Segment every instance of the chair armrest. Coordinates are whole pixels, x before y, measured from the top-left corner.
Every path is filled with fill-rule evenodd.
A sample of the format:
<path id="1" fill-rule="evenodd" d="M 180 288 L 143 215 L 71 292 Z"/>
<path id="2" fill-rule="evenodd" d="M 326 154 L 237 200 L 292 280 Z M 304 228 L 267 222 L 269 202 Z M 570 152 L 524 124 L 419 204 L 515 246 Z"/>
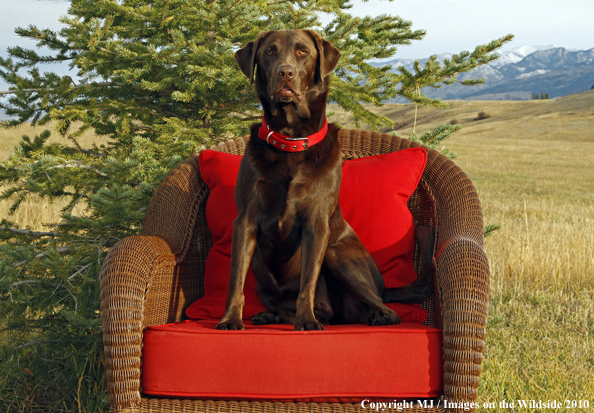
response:
<path id="1" fill-rule="evenodd" d="M 448 243 L 442 250 L 437 263 L 438 283 L 441 294 L 443 325 L 443 351 L 444 397 L 448 401 L 467 402 L 476 401 L 485 343 L 489 294 L 489 271 L 487 257 L 482 247 L 472 240 L 459 238 Z"/>
<path id="2" fill-rule="evenodd" d="M 145 319 L 145 298 L 152 281 L 157 278 L 171 276 L 175 266 L 175 256 L 167 242 L 156 236 L 132 236 L 119 241 L 109 252 L 103 265 L 100 280 L 100 304 L 109 402 L 112 409 L 132 408 L 140 403 L 140 375 L 142 342 Z"/>
<path id="3" fill-rule="evenodd" d="M 477 397 L 478 379 L 481 369 L 486 331 L 490 279 L 488 261 L 484 248 L 484 228 L 481 207 L 476 191 L 469 178 L 456 164 L 437 152 L 428 150 L 428 162 L 423 178 L 432 190 L 435 201 L 437 223 L 436 268 L 437 284 L 440 294 L 443 325 L 443 347 L 444 397 L 447 401 L 466 402 L 475 402 Z"/>
<path id="4" fill-rule="evenodd" d="M 141 230 L 141 235 L 152 236 L 157 236 L 166 241 L 171 248 L 171 252 L 177 256 L 177 261 L 181 262 L 184 258 L 192 238 L 198 209 L 209 193 L 209 189 L 202 179 L 200 174 L 198 156 L 196 155 L 186 159 L 166 176 L 151 199 Z"/>

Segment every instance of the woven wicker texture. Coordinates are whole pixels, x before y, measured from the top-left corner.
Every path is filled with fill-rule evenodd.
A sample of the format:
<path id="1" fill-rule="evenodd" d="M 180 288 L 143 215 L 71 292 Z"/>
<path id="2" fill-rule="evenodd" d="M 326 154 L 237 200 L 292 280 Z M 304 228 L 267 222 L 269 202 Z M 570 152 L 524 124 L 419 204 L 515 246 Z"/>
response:
<path id="1" fill-rule="evenodd" d="M 126 238 L 113 247 L 106 259 L 101 273 L 101 315 L 103 328 L 110 409 L 114 412 L 347 412 L 367 411 L 357 404 L 295 403 L 274 403 L 156 399 L 142 396 L 140 378 L 143 327 L 181 321 L 186 308 L 203 294 L 203 277 L 206 257 L 212 243 L 205 216 L 205 202 L 208 197 L 208 188 L 201 179 L 197 156 L 193 156 L 177 167 L 162 183 L 150 203 L 140 236 Z M 483 219 L 479 200 L 471 182 L 458 166 L 436 151 L 427 148 L 428 162 L 420 184 L 408 203 L 416 224 L 428 224 L 436 229 L 435 261 L 437 270 L 435 295 L 421 305 L 429 311 L 427 324 L 443 329 L 443 354 L 444 392 L 442 399 L 459 402 L 472 402 L 476 400 L 486 329 L 489 283 L 489 268 L 483 245 Z M 421 145 L 392 135 L 353 130 L 340 130 L 340 137 L 344 158 L 349 159 L 382 154 Z M 210 148 L 226 153 L 243 154 L 247 136 L 220 143 Z M 417 407 L 397 411 L 412 412 L 435 412 L 443 409 Z"/>

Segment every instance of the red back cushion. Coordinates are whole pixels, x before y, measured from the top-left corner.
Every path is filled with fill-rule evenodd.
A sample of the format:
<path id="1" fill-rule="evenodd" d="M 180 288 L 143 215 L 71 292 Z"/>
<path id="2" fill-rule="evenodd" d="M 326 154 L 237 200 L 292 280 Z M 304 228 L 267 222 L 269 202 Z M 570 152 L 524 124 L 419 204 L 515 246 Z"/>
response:
<path id="1" fill-rule="evenodd" d="M 413 263 L 415 240 L 413 218 L 407 206 L 407 202 L 417 186 L 426 164 L 427 154 L 423 148 L 411 148 L 391 153 L 343 162 L 343 174 L 340 195 L 340 205 L 344 217 L 358 235 L 361 241 L 370 252 L 383 276 L 387 289 L 409 284 L 416 279 Z M 212 236 L 213 246 L 207 257 L 204 283 L 206 294 L 187 309 L 187 316 L 191 319 L 219 319 L 223 316 L 228 289 L 233 221 L 237 216 L 234 192 L 241 156 L 207 150 L 200 153 L 199 160 L 201 175 L 210 190 L 206 208 L 207 221 Z M 243 318 L 247 320 L 259 312 L 266 310 L 257 297 L 255 277 L 250 268 L 244 289 L 245 303 Z M 389 307 L 396 311 L 403 321 L 422 322 L 427 318 L 427 312 L 417 306 L 389 302 Z"/>

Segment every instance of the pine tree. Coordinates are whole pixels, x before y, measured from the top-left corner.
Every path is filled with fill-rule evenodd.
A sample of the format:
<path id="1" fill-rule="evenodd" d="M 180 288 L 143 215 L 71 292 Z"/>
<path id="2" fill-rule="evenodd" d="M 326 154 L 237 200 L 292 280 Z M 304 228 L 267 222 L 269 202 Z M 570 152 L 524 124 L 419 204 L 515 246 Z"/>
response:
<path id="1" fill-rule="evenodd" d="M 497 58 L 493 51 L 511 39 L 510 35 L 440 63 L 433 57 L 422 67 L 418 63 L 413 74 L 402 68 L 395 74 L 387 67 L 373 67 L 368 61 L 392 57 L 399 47 L 424 38 L 423 30 L 412 30 L 412 23 L 395 16 L 359 17 L 348 15 L 349 0 L 274 1 L 194 0 L 71 0 L 68 15 L 62 18 L 64 29 L 54 31 L 31 26 L 15 31 L 50 52 L 46 55 L 17 46 L 8 49 L 8 58 L 0 58 L 0 76 L 11 86 L 1 107 L 16 119 L 5 123 L 8 128 L 25 122 L 51 127 L 64 138 L 62 144 L 48 143 L 49 130 L 33 138 L 25 137 L 9 159 L 0 165 L 1 199 L 11 199 L 13 213 L 25 199 L 35 194 L 48 201 L 62 198 L 69 199 L 59 222 L 49 223 L 47 232 L 18 227 L 7 218 L 0 223 L 0 306 L 2 337 L 0 376 L 5 377 L 0 394 L 3 410 L 20 411 L 43 408 L 47 411 L 98 411 L 107 408 L 99 314 L 98 276 L 106 253 L 119 239 L 138 233 L 149 199 L 160 182 L 175 165 L 195 151 L 222 139 L 245 134 L 250 123 L 260 119 L 258 103 L 249 83 L 235 63 L 234 51 L 266 29 L 314 28 L 339 48 L 343 56 L 332 78 L 331 100 L 353 114 L 357 124 L 364 122 L 376 128 L 391 121 L 363 108 L 364 103 L 378 104 L 400 95 L 420 105 L 444 106 L 440 100 L 427 98 L 420 89 L 455 83 L 457 75 Z M 39 70 L 44 63 L 67 62 L 76 76 L 63 76 Z M 82 148 L 78 138 L 88 130 L 105 137 L 105 144 Z M 456 128 L 434 132 L 436 141 L 448 137 Z M 322 26 L 320 14 L 331 17 L 329 24 Z M 73 214 L 76 205 L 85 206 L 83 214 Z"/>

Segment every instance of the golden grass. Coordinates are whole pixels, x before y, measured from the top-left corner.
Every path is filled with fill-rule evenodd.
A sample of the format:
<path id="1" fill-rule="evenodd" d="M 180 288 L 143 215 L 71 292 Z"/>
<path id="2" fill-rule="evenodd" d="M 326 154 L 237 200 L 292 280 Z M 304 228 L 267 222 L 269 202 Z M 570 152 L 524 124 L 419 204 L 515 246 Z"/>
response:
<path id="1" fill-rule="evenodd" d="M 594 291 L 594 218 L 594 206 L 583 203 L 558 202 L 531 199 L 524 202 L 517 200 L 513 205 L 497 205 L 498 201 L 492 201 L 495 206 L 490 213 L 491 221 L 502 224 L 502 229 L 486 241 L 486 250 L 489 257 L 492 276 L 492 291 L 501 292 L 511 289 L 515 291 L 545 290 L 552 289 L 563 292 Z"/>
<path id="2" fill-rule="evenodd" d="M 61 210 L 69 203 L 65 200 L 58 200 L 51 203 L 43 200 L 36 196 L 32 197 L 22 202 L 21 206 L 16 210 L 14 214 L 9 215 L 9 209 L 13 203 L 6 201 L 0 201 L 0 219 L 6 219 L 13 223 L 19 228 L 26 228 L 35 231 L 49 230 L 49 225 L 54 225 L 60 221 L 60 216 Z M 80 214 L 83 208 L 77 205 L 74 210 L 74 214 Z"/>
<path id="3" fill-rule="evenodd" d="M 550 288 L 573 290 L 594 289 L 594 176 L 591 172 L 594 168 L 594 136 L 591 142 L 503 138 L 492 139 L 479 134 L 463 134 L 453 138 L 449 146 L 460 155 L 457 161 L 473 180 L 481 198 L 486 223 L 500 223 L 503 227 L 497 234 L 486 240 L 486 248 L 490 261 L 494 290 L 500 290 L 504 287 L 545 289 Z"/>

